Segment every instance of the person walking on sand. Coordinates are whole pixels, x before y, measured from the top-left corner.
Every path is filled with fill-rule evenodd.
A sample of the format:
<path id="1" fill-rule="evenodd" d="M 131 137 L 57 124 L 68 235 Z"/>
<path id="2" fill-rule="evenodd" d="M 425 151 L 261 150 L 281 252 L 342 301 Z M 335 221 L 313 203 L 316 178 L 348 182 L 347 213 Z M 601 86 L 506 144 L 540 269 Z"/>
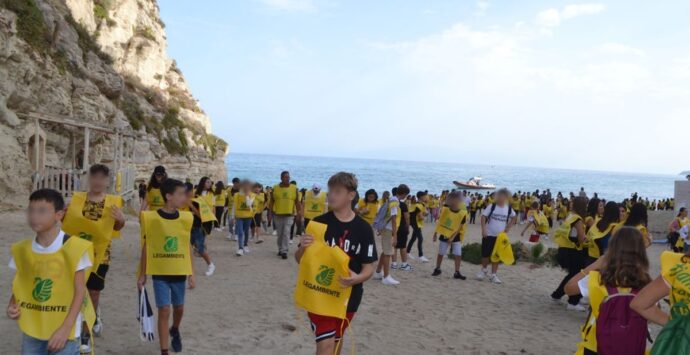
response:
<path id="1" fill-rule="evenodd" d="M 324 223 L 327 227 L 324 237 L 325 241 L 329 246 L 341 248 L 350 257 L 348 266 L 350 270 L 350 277 L 340 277 L 339 281 L 342 287 L 352 287 L 351 295 L 347 303 L 346 319 L 341 319 L 309 313 L 309 317 L 315 338 L 317 355 L 340 355 L 342 348 L 342 339 L 357 311 L 363 296 L 363 283 L 371 278 L 374 270 L 373 264 L 377 259 L 377 255 L 373 231 L 368 223 L 354 212 L 351 206 L 356 194 L 358 182 L 352 173 L 341 172 L 332 176 L 328 182 L 328 202 L 332 210 L 313 219 L 314 222 Z M 299 248 L 295 254 L 295 259 L 299 264 L 305 251 L 314 241 L 314 236 L 308 235 L 303 235 L 300 241 Z"/>
<path id="2" fill-rule="evenodd" d="M 280 174 L 281 182 L 273 187 L 272 196 L 269 203 L 269 210 L 273 212 L 269 217 L 269 225 L 273 220 L 277 233 L 278 256 L 285 260 L 289 250 L 289 243 L 290 231 L 295 221 L 296 215 L 300 210 L 300 204 L 297 186 L 290 183 L 290 172 L 284 171 Z"/>
<path id="3" fill-rule="evenodd" d="M 495 202 L 487 206 L 482 213 L 481 221 L 482 241 L 481 253 L 482 259 L 481 258 L 482 269 L 476 274 L 476 279 L 481 281 L 487 276 L 493 284 L 500 284 L 503 282 L 497 277 L 498 266 L 498 262 L 491 262 L 491 273 L 489 274 L 488 266 L 490 262 L 490 258 L 494 248 L 498 235 L 503 232 L 508 233 L 515 222 L 516 213 L 508 203 L 510 196 L 510 191 L 504 188 L 499 190 L 496 194 Z"/>

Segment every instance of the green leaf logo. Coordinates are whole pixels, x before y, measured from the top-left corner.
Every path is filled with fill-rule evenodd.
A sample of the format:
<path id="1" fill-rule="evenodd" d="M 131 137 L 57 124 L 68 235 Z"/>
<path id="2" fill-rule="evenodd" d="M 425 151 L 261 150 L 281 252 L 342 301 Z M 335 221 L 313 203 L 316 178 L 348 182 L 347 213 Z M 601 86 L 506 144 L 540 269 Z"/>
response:
<path id="1" fill-rule="evenodd" d="M 51 298 L 53 282 L 51 279 L 42 279 L 39 277 L 35 277 L 35 283 L 34 288 L 32 294 L 33 298 L 38 302 L 43 302 L 47 301 Z"/>
<path id="2" fill-rule="evenodd" d="M 161 203 L 161 197 L 159 196 L 154 196 L 153 201 L 154 204 L 158 204 Z"/>
<path id="3" fill-rule="evenodd" d="M 446 218 L 443 223 L 445 227 L 450 229 L 450 228 L 452 225 L 452 220 L 450 218 Z"/>
<path id="4" fill-rule="evenodd" d="M 319 203 L 312 203 L 312 208 L 310 208 L 314 211 L 318 211 L 320 210 L 319 207 Z"/>
<path id="5" fill-rule="evenodd" d="M 165 252 L 172 253 L 177 252 L 178 248 L 178 238 L 174 236 L 167 236 L 166 238 L 165 236 L 165 241 L 164 248 Z"/>
<path id="6" fill-rule="evenodd" d="M 288 198 L 288 192 L 283 192 L 282 195 L 283 198 Z"/>
<path id="7" fill-rule="evenodd" d="M 335 269 L 324 265 L 321 265 L 319 274 L 317 274 L 316 279 L 315 277 L 316 282 L 323 286 L 327 287 L 331 285 L 333 278 L 335 274 Z"/>
<path id="8" fill-rule="evenodd" d="M 80 238 L 89 241 L 91 241 L 93 237 L 92 235 L 84 232 L 80 232 L 78 236 Z"/>

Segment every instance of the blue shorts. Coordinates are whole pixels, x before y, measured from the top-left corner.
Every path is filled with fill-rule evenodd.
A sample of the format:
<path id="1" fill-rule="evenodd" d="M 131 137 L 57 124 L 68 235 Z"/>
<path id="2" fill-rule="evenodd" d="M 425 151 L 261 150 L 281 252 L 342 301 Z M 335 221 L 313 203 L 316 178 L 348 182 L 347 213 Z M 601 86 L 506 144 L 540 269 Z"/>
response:
<path id="1" fill-rule="evenodd" d="M 205 251 L 205 238 L 206 236 L 202 228 L 198 227 L 200 228 L 192 228 L 191 233 L 191 241 L 193 245 L 196 249 L 198 253 L 203 254 Z"/>
<path id="2" fill-rule="evenodd" d="M 171 305 L 176 306 L 183 305 L 185 296 L 186 286 L 186 281 L 173 282 L 164 280 L 153 279 L 153 288 L 155 297 L 156 307 L 159 308 L 166 307 Z"/>
<path id="3" fill-rule="evenodd" d="M 23 333 L 22 336 L 21 355 L 48 354 L 47 348 L 48 344 L 48 340 L 43 340 L 37 339 Z M 76 339 L 67 341 L 62 349 L 56 352 L 50 352 L 51 355 L 80 355 L 80 338 Z"/>

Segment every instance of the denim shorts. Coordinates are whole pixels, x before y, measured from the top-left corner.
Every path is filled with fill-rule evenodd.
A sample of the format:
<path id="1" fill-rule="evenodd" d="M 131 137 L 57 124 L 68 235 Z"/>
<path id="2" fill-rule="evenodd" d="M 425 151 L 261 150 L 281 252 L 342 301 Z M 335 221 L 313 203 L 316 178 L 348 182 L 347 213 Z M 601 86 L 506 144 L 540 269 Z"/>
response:
<path id="1" fill-rule="evenodd" d="M 196 249 L 199 254 L 203 254 L 205 251 L 205 238 L 206 236 L 202 228 L 195 228 L 197 227 L 191 229 L 191 241 L 193 245 Z"/>
<path id="2" fill-rule="evenodd" d="M 166 307 L 171 305 L 176 306 L 183 305 L 185 296 L 186 286 L 186 281 L 173 282 L 164 280 L 153 279 L 153 284 L 156 306 L 158 308 Z"/>
<path id="3" fill-rule="evenodd" d="M 48 341 L 34 338 L 25 334 L 22 335 L 21 355 L 35 355 L 39 354 L 62 355 L 80 355 L 80 343 L 79 339 L 72 340 L 68 340 L 60 351 L 50 353 L 47 351 Z"/>

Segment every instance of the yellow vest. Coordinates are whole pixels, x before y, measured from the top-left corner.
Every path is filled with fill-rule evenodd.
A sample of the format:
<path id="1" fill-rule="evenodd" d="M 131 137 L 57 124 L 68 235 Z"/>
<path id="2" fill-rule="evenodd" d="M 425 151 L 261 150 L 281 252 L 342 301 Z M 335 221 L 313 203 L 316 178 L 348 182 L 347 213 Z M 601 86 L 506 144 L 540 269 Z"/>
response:
<path id="1" fill-rule="evenodd" d="M 378 211 L 379 206 L 377 202 L 367 202 L 364 200 L 360 200 L 358 204 L 360 210 L 366 210 L 366 213 L 360 213 L 361 217 L 371 225 L 373 225 L 376 216 Z"/>
<path id="2" fill-rule="evenodd" d="M 579 215 L 571 214 L 556 231 L 553 238 L 555 243 L 561 248 L 567 248 L 579 250 L 582 250 L 582 246 L 577 244 L 570 240 L 570 231 L 573 224 L 582 219 Z"/>
<path id="3" fill-rule="evenodd" d="M 464 224 L 463 221 L 467 215 L 467 211 L 461 209 L 457 212 L 452 211 L 449 207 L 443 207 L 442 209 L 436 226 L 435 233 L 450 239 L 451 242 L 455 237 L 456 234 L 462 234 L 460 240 L 463 241 L 464 237 L 464 233 L 461 233 L 461 228 Z"/>
<path id="4" fill-rule="evenodd" d="M 215 200 L 215 206 L 218 207 L 224 207 L 225 205 L 226 200 L 227 196 L 227 192 L 226 190 L 222 190 L 219 194 L 214 194 Z"/>
<path id="5" fill-rule="evenodd" d="M 149 211 L 155 211 L 165 206 L 165 202 L 159 188 L 152 188 L 146 192 L 146 199 Z"/>
<path id="6" fill-rule="evenodd" d="M 251 218 L 255 215 L 251 207 L 247 205 L 246 200 L 247 195 L 241 192 L 237 192 L 233 197 L 233 199 L 235 214 L 235 218 Z M 250 193 L 249 197 L 252 198 L 254 197 L 254 193 Z"/>
<path id="7" fill-rule="evenodd" d="M 17 268 L 12 287 L 12 291 L 21 312 L 18 323 L 22 332 L 32 337 L 42 340 L 49 340 L 53 333 L 61 326 L 69 312 L 74 296 L 74 276 L 79 262 L 84 253 L 88 253 L 90 259 L 93 260 L 93 247 L 90 242 L 76 237 L 71 237 L 62 246 L 59 251 L 49 254 L 42 254 L 33 252 L 31 239 L 23 240 L 12 245 L 12 255 L 15 261 Z M 95 321 L 95 312 L 87 292 L 81 310 L 89 326 Z M 91 267 L 84 271 L 86 281 L 90 273 Z M 68 337 L 74 340 L 74 325 Z"/>
<path id="8" fill-rule="evenodd" d="M 676 253 L 669 251 L 664 251 L 661 255 L 661 275 L 671 287 L 669 300 L 671 309 L 671 317 L 678 315 L 687 316 L 690 312 L 690 281 L 690 261 L 681 253 Z"/>
<path id="9" fill-rule="evenodd" d="M 536 231 L 541 234 L 548 234 L 549 232 L 549 226 L 547 217 L 544 214 L 540 213 L 536 210 L 530 210 L 529 213 L 533 218 L 537 226 Z"/>
<path id="10" fill-rule="evenodd" d="M 340 247 L 332 247 L 325 243 L 325 233 L 327 229 L 327 225 L 317 222 L 309 222 L 306 232 L 314 237 L 314 242 L 305 251 L 300 261 L 297 281 L 294 294 L 294 299 L 297 306 L 315 314 L 341 319 L 345 319 L 347 306 L 352 291 L 352 287 L 342 288 L 338 278 L 349 275 L 349 257 Z"/>
<path id="11" fill-rule="evenodd" d="M 600 239 L 612 233 L 617 224 L 612 223 L 603 231 L 599 230 L 596 224 L 591 227 L 587 232 L 588 246 L 588 255 L 593 258 L 599 258 L 601 255 L 601 251 L 598 246 L 596 242 L 597 239 Z"/>
<path id="12" fill-rule="evenodd" d="M 318 196 L 315 196 L 313 190 L 310 190 L 305 192 L 304 213 L 304 217 L 310 220 L 318 216 L 323 214 L 326 208 L 326 192 L 320 192 Z"/>
<path id="13" fill-rule="evenodd" d="M 298 195 L 297 186 L 291 184 L 287 187 L 282 187 L 278 184 L 274 186 L 272 194 L 273 196 L 273 212 L 277 215 L 291 215 L 295 213 L 295 201 Z"/>
<path id="14" fill-rule="evenodd" d="M 397 215 L 393 217 L 395 220 L 391 222 L 396 224 L 395 225 L 399 228 L 402 219 L 402 215 L 401 211 L 399 207 L 400 206 L 400 202 L 396 200 L 391 200 L 390 202 L 389 200 L 388 211 L 388 217 L 392 216 L 391 215 L 391 212 L 393 208 L 398 208 L 397 213 Z"/>
<path id="15" fill-rule="evenodd" d="M 652 241 L 650 237 L 647 228 L 643 225 L 641 224 L 634 227 L 642 234 L 644 242 L 646 247 L 650 246 Z M 621 221 L 614 230 L 613 232 L 614 234 L 620 229 L 625 226 L 624 225 L 625 221 Z"/>
<path id="16" fill-rule="evenodd" d="M 192 200 L 197 203 L 199 207 L 199 213 L 202 224 L 203 223 L 214 221 L 217 221 L 213 207 L 213 196 L 210 192 L 203 196 L 197 196 Z"/>
<path id="17" fill-rule="evenodd" d="M 425 219 L 423 215 L 427 210 L 427 208 L 424 203 L 420 202 L 417 202 L 417 203 L 413 205 L 410 212 L 417 210 L 416 219 L 417 225 L 420 229 L 424 227 L 424 219 Z"/>
<path id="18" fill-rule="evenodd" d="M 190 245 L 191 231 L 193 223 L 193 216 L 191 212 L 179 211 L 179 218 L 172 220 L 165 219 L 160 216 L 157 211 L 147 211 L 142 213 L 141 223 L 142 233 L 145 237 L 146 245 L 146 275 L 192 275 L 192 262 L 190 252 Z"/>
<path id="19" fill-rule="evenodd" d="M 115 221 L 111 216 L 111 207 L 114 206 L 121 208 L 123 204 L 122 197 L 113 195 L 106 195 L 102 217 L 96 221 L 87 218 L 83 216 L 83 211 L 84 205 L 88 197 L 85 192 L 76 192 L 73 196 L 62 223 L 61 229 L 69 235 L 81 238 L 93 243 L 94 255 L 94 269 L 97 269 L 103 260 L 107 249 L 110 244 L 112 237 L 117 237 L 121 233 L 113 230 Z"/>
<path id="20" fill-rule="evenodd" d="M 262 213 L 265 208 L 265 206 L 266 198 L 265 193 L 261 192 L 257 194 L 256 194 L 253 205 L 253 210 L 254 214 Z"/>

